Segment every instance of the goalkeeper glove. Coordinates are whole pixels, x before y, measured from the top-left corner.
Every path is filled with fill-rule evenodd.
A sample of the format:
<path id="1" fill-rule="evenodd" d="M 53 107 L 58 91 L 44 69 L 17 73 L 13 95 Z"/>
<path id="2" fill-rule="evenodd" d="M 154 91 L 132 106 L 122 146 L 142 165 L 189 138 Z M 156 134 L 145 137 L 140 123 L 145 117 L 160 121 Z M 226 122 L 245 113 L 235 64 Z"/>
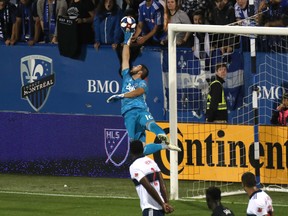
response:
<path id="1" fill-rule="evenodd" d="M 132 31 L 133 30 L 129 31 L 124 31 L 124 42 L 123 43 L 129 46 L 131 44 L 131 40 L 133 35 L 135 31 L 136 30 Z"/>
<path id="2" fill-rule="evenodd" d="M 115 102 L 124 98 L 124 94 L 115 94 L 117 95 L 112 95 L 112 96 L 108 98 L 106 102 L 108 103 L 113 102 Z"/>

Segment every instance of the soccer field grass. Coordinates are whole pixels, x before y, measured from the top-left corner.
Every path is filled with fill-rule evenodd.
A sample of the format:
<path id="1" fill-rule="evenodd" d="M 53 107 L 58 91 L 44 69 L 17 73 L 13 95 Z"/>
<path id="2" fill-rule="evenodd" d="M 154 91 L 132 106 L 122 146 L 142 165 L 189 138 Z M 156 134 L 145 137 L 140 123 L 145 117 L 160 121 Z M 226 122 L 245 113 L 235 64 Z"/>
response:
<path id="1" fill-rule="evenodd" d="M 139 201 L 133 184 L 130 179 L 95 178 L 81 177 L 66 177 L 44 176 L 6 175 L 0 173 L 0 216 L 16 216 L 37 215 L 41 216 L 56 215 L 65 216 L 71 215 L 84 216 L 88 215 L 107 216 L 132 216 L 141 215 Z M 206 205 L 205 201 L 203 200 L 185 200 L 170 201 L 175 208 L 175 212 L 170 215 L 184 216 L 193 215 L 202 216 L 211 214 Z M 233 196 L 223 198 L 224 205 L 232 209 L 237 216 L 246 216 L 245 211 L 248 200 L 247 194 Z M 275 215 L 287 216 L 288 208 L 287 201 L 288 193 L 269 193 L 273 199 Z M 180 187 L 184 185 L 180 184 Z"/>

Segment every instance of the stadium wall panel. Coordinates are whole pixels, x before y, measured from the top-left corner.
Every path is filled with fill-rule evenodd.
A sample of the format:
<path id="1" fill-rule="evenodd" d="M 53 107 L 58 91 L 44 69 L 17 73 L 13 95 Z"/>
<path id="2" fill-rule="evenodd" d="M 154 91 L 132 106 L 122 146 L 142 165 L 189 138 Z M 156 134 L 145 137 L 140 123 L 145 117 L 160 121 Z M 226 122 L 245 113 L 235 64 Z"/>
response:
<path id="1" fill-rule="evenodd" d="M 46 45 L 38 45 L 31 47 L 23 44 L 19 44 L 11 48 L 0 44 L 1 74 L 0 84 L 1 88 L 0 95 L 0 119 L 1 123 L 0 134 L 0 173 L 16 173 L 83 176 L 128 177 L 127 153 L 129 149 L 127 145 L 128 139 L 120 113 L 120 103 L 110 104 L 105 103 L 108 97 L 121 91 L 121 79 L 118 73 L 119 65 L 116 53 L 109 47 L 103 47 L 97 52 L 91 47 L 87 47 L 85 60 L 76 60 L 61 56 L 56 46 Z M 145 62 L 150 69 L 148 104 L 155 119 L 159 121 L 166 121 L 168 115 L 163 110 L 163 90 L 162 83 L 161 50 L 145 48 L 134 64 Z M 273 86 L 273 80 L 266 86 L 260 86 L 260 106 L 265 100 L 274 99 L 280 99 L 282 86 Z M 249 93 L 248 88 L 253 80 L 250 71 L 249 63 L 251 55 L 244 53 L 244 61 L 248 64 L 244 64 L 245 96 Z M 273 138 L 271 142 L 279 142 L 283 151 L 283 170 L 287 177 L 287 154 L 284 155 L 287 146 L 286 141 Z M 243 114 L 236 109 L 229 112 L 229 121 L 238 114 Z M 265 58 L 265 53 L 260 53 L 256 55 L 259 62 L 263 62 Z M 269 115 L 261 116 L 260 122 L 269 122 Z M 264 70 L 273 73 L 274 63 Z M 261 107 L 258 113 L 267 113 L 265 107 Z M 38 82 L 29 83 L 27 76 Z M 271 166 L 275 166 L 275 161 L 271 164 L 265 165 L 271 170 Z M 271 107 L 275 107 L 275 104 L 271 103 Z M 200 122 L 204 120 L 203 114 Z M 280 158 L 274 156 L 274 160 Z M 246 109 L 250 109 L 247 105 Z"/>
<path id="2" fill-rule="evenodd" d="M 93 47 L 87 47 L 85 60 L 77 60 L 61 56 L 59 53 L 57 46 L 47 45 L 38 45 L 30 47 L 24 44 L 18 44 L 12 48 L 0 44 L 1 74 L 0 84 L 1 88 L 0 96 L 1 100 L 0 107 L 0 111 L 13 111 L 47 113 L 74 114 L 113 115 L 120 115 L 120 103 L 110 104 L 106 103 L 107 98 L 113 94 L 120 93 L 121 89 L 121 78 L 118 71 L 120 67 L 116 52 L 110 47 L 103 47 L 97 52 Z M 155 118 L 159 120 L 164 120 L 163 108 L 162 77 L 161 70 L 160 53 L 147 48 L 138 58 L 134 63 L 143 62 L 150 68 L 149 83 L 149 97 L 146 99 Z M 35 86 L 32 85 L 29 78 L 33 79 Z"/>
<path id="3" fill-rule="evenodd" d="M 43 114 L 36 114 L 14 113 L 0 112 L 1 123 L 0 128 L 1 133 L 0 140 L 0 173 L 7 173 L 33 174 L 50 175 L 84 176 L 105 177 L 127 177 L 129 160 L 128 155 L 129 150 L 127 133 L 124 126 L 122 117 L 110 116 L 67 115 Z"/>

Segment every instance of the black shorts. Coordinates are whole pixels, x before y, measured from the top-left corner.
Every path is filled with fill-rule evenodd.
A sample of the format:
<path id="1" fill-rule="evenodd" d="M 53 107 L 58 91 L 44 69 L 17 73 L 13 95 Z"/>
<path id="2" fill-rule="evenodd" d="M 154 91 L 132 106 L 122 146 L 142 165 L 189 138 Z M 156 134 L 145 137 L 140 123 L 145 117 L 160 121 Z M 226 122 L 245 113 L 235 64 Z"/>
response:
<path id="1" fill-rule="evenodd" d="M 150 209 L 144 209 L 143 213 L 142 211 L 142 216 L 164 216 L 165 214 L 163 210 L 157 210 L 149 208 Z"/>

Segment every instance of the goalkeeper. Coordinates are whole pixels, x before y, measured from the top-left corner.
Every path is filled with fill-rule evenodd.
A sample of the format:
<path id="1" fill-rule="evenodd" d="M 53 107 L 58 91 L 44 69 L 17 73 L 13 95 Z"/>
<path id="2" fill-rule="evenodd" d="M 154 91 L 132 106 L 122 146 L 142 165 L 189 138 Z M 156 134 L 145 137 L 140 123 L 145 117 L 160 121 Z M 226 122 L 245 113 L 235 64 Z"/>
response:
<path id="1" fill-rule="evenodd" d="M 130 141 L 137 140 L 143 141 L 144 149 L 144 154 L 147 155 L 152 154 L 160 150 L 165 149 L 173 150 L 177 151 L 181 151 L 181 149 L 175 145 L 170 144 L 167 136 L 163 130 L 157 125 L 153 117 L 149 111 L 145 99 L 148 88 L 147 84 L 145 80 L 149 73 L 148 68 L 142 64 L 135 66 L 130 69 L 129 68 L 130 51 L 129 47 L 131 39 L 135 30 L 133 31 L 124 31 L 124 42 L 122 54 L 122 71 L 121 73 L 123 78 L 122 85 L 122 94 L 113 95 L 107 99 L 107 103 L 113 102 L 121 100 L 121 113 L 124 118 L 125 127 L 126 127 Z M 154 144 L 145 145 L 146 135 L 146 129 L 152 132 L 163 142 L 159 144 L 152 143 Z"/>

